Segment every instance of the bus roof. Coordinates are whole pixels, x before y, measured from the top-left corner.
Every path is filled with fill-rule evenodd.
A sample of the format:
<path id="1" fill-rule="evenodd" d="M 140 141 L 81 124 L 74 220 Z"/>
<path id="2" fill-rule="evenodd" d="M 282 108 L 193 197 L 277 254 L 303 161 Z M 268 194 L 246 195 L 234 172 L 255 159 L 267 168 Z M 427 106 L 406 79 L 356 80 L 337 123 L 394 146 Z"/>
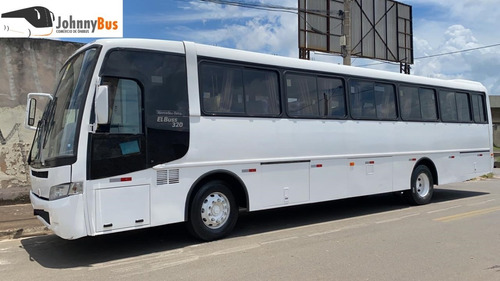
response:
<path id="1" fill-rule="evenodd" d="M 265 54 L 221 47 L 188 42 L 173 41 L 152 39 L 129 39 L 122 38 L 118 39 L 101 39 L 89 44 L 97 44 L 105 46 L 108 48 L 140 48 L 185 53 L 184 45 L 189 44 L 194 45 L 198 56 L 209 57 L 226 60 L 231 60 L 271 66 L 290 68 L 302 71 L 316 71 L 333 74 L 354 76 L 395 81 L 425 85 L 459 89 L 471 91 L 486 92 L 486 88 L 482 84 L 478 82 L 460 79 L 448 80 L 411 75 L 392 72 L 351 66 L 347 66 L 331 63 L 305 60 L 294 58 Z"/>

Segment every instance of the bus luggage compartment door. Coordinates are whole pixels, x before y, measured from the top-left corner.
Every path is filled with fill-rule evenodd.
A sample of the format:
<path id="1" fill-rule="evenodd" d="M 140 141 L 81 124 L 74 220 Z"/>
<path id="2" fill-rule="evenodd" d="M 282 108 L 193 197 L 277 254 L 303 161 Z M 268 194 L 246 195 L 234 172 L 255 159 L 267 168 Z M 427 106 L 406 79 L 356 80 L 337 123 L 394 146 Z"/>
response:
<path id="1" fill-rule="evenodd" d="M 299 161 L 297 162 L 285 162 L 263 163 L 261 165 L 262 177 L 261 176 L 262 183 L 258 192 L 258 194 L 266 194 L 266 196 L 260 195 L 258 200 L 254 202 L 259 202 L 260 206 L 256 206 L 256 208 L 264 208 L 281 206 L 309 201 L 309 171 L 310 161 Z"/>
<path id="2" fill-rule="evenodd" d="M 148 225 L 150 224 L 150 185 L 135 185 L 133 186 L 128 186 L 102 189 L 96 190 L 96 230 L 99 232 L 108 231 L 126 228 L 130 228 Z"/>

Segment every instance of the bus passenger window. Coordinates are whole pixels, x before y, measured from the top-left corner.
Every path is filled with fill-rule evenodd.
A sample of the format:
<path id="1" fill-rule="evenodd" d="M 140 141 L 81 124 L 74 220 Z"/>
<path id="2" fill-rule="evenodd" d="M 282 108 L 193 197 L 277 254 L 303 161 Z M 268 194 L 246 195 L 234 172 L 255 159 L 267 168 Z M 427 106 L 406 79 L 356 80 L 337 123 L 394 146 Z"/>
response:
<path id="1" fill-rule="evenodd" d="M 276 116 L 280 114 L 279 89 L 278 74 L 274 71 L 259 69 L 247 68 L 211 63 L 202 63 L 199 68 L 200 70 L 200 92 L 202 103 L 202 112 L 209 115 L 262 116 Z"/>
<path id="2" fill-rule="evenodd" d="M 368 82 L 353 80 L 351 83 L 351 91 L 350 100 L 351 110 L 353 118 L 358 119 L 376 119 L 375 101 L 374 90 L 374 85 L 372 82 Z"/>
<path id="3" fill-rule="evenodd" d="M 430 121 L 434 121 L 438 119 L 437 112 L 437 108 L 436 95 L 435 90 L 431 89 L 429 89 L 419 88 L 419 94 L 421 109 L 421 115 L 423 120 Z"/>
<path id="4" fill-rule="evenodd" d="M 320 77 L 317 79 L 318 83 L 318 89 L 320 97 L 320 115 L 322 116 L 338 118 L 342 118 L 346 116 L 346 109 L 344 87 L 343 81 L 341 79 L 331 78 L 326 78 Z"/>
<path id="5" fill-rule="evenodd" d="M 418 90 L 419 89 L 415 87 L 411 87 L 401 86 L 399 95 L 400 99 L 401 112 L 401 116 L 403 120 L 421 120 L 421 108 Z"/>
<path id="6" fill-rule="evenodd" d="M 213 115 L 218 114 L 243 114 L 244 110 L 243 77 L 240 69 L 236 67 L 216 65 L 207 63 L 200 65 L 200 89 L 202 97 L 202 108 L 205 113 Z"/>
<path id="7" fill-rule="evenodd" d="M 276 72 L 272 71 L 252 69 L 243 69 L 243 77 L 245 100 L 245 106 L 247 115 L 252 116 L 273 116 L 280 114 L 279 93 L 278 82 L 278 76 Z"/>
<path id="8" fill-rule="evenodd" d="M 474 122 L 479 123 L 483 123 L 486 121 L 486 117 L 484 107 L 484 98 L 482 95 L 474 94 L 470 96 L 472 97 L 472 102 L 473 112 Z"/>
<path id="9" fill-rule="evenodd" d="M 356 80 L 352 80 L 351 85 L 351 100 L 350 105 L 353 118 L 358 119 L 369 119 L 392 120 L 397 119 L 396 100 L 394 86 L 391 84 L 376 83 L 367 81 Z"/>
<path id="10" fill-rule="evenodd" d="M 376 103 L 376 113 L 378 119 L 389 120 L 397 118 L 396 106 L 395 93 L 394 86 L 389 84 L 375 83 L 374 91 L 375 95 Z"/>
<path id="11" fill-rule="evenodd" d="M 441 117 L 442 121 L 448 121 L 454 122 L 458 121 L 458 115 L 456 106 L 455 93 L 456 92 L 444 91 L 440 91 L 439 96 L 439 101 L 441 112 Z"/>
<path id="12" fill-rule="evenodd" d="M 318 92 L 316 83 L 316 79 L 314 76 L 293 74 L 286 74 L 287 88 L 287 95 L 288 101 L 287 105 L 288 115 L 295 117 L 319 117 L 319 103 Z"/>
<path id="13" fill-rule="evenodd" d="M 470 108 L 468 94 L 464 93 L 456 93 L 457 113 L 459 122 L 469 122 L 471 121 Z"/>
<path id="14" fill-rule="evenodd" d="M 400 100 L 401 116 L 403 120 L 424 121 L 437 121 L 437 108 L 435 92 L 433 89 L 420 88 L 416 87 L 408 86 L 402 86 L 398 88 L 400 91 L 399 96 Z"/>

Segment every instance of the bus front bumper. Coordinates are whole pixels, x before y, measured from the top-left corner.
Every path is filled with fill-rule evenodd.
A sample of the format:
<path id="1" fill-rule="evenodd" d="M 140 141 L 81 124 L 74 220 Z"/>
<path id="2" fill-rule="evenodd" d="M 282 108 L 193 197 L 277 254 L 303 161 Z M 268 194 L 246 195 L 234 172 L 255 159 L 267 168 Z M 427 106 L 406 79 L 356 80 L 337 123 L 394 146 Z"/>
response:
<path id="1" fill-rule="evenodd" d="M 86 226 L 85 226 L 83 197 L 81 194 L 70 196 L 56 200 L 51 201 L 40 198 L 30 191 L 30 199 L 34 210 L 34 214 L 43 224 L 57 235 L 65 239 L 71 240 L 87 236 Z"/>

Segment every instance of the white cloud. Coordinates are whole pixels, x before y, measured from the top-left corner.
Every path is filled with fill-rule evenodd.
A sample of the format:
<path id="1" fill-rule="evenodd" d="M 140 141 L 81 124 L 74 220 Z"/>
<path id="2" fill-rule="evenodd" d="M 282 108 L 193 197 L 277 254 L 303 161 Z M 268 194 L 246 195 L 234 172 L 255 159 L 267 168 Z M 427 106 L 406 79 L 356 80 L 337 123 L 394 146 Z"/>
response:
<path id="1" fill-rule="evenodd" d="M 134 20 L 152 23 L 175 24 L 180 24 L 194 22 L 203 22 L 205 23 L 212 20 L 223 21 L 235 20 L 243 18 L 250 18 L 258 16 L 262 14 L 262 11 L 251 9 L 243 9 L 235 6 L 225 5 L 221 5 L 213 3 L 200 1 L 191 1 L 179 2 L 181 6 L 179 8 L 184 12 L 180 13 L 172 13 L 171 11 L 161 12 L 136 17 Z"/>
<path id="2" fill-rule="evenodd" d="M 470 49 L 478 47 L 477 40 L 473 35 L 471 30 L 466 28 L 461 25 L 452 25 L 446 30 L 445 34 L 446 42 L 444 48 L 445 50 L 454 51 L 462 50 L 466 49 Z"/>
<path id="3" fill-rule="evenodd" d="M 170 22 L 175 21 L 181 25 L 173 29 L 171 28 L 167 29 L 168 36 L 172 37 L 180 37 L 202 43 L 236 48 L 246 50 L 296 57 L 298 56 L 297 37 L 297 15 L 289 13 L 266 11 L 195 1 L 184 4 L 183 9 L 188 12 L 189 16 L 178 15 L 165 20 Z M 266 1 L 266 4 L 275 4 L 286 7 L 293 7 L 297 5 L 297 1 Z M 196 22 L 204 24 L 202 25 L 188 25 Z M 157 20 L 162 20 L 161 15 Z"/>
<path id="4" fill-rule="evenodd" d="M 452 52 L 459 52 L 453 54 L 417 60 L 413 68 L 416 75 L 426 76 L 447 79 L 467 79 L 482 82 L 489 90 L 490 94 L 500 94 L 500 78 L 497 73 L 500 66 L 500 48 L 488 48 L 475 50 L 464 52 L 459 51 L 481 47 L 473 31 L 461 25 L 451 25 L 442 35 L 443 40 L 440 45 L 433 47 L 427 40 L 420 38 L 416 38 L 414 42 L 415 49 L 418 51 L 416 56 L 425 56 L 433 54 L 440 54 Z"/>
<path id="5" fill-rule="evenodd" d="M 183 1 L 178 4 L 183 12 L 178 14 L 148 16 L 150 22 L 164 23 L 165 37 L 228 47 L 294 57 L 298 57 L 297 34 L 297 15 L 288 13 L 265 11 L 211 3 L 200 1 Z M 414 52 L 416 58 L 474 48 L 491 44 L 500 43 L 500 35 L 496 22 L 500 15 L 497 0 L 403 0 L 403 2 L 413 6 Z M 500 93 L 500 78 L 496 78 L 499 64 L 500 47 L 449 55 L 417 60 L 412 67 L 412 74 L 449 79 L 459 78 L 479 81 L 486 85 L 491 93 Z M 297 7 L 297 0 L 261 0 L 262 3 L 291 7 Z M 338 56 L 330 57 L 312 54 L 313 59 L 335 63 L 341 63 L 342 59 Z M 378 64 L 369 67 L 399 72 L 399 65 Z M 367 65 L 376 62 L 362 59 L 353 59 L 355 65 Z"/>

